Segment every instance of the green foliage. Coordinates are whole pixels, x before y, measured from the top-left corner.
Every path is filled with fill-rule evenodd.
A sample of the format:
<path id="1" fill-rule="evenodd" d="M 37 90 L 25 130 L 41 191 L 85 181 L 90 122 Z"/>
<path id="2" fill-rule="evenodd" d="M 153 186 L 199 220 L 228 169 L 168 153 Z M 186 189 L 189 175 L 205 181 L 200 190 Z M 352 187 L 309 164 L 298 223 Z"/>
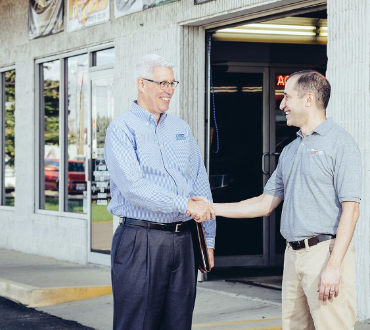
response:
<path id="1" fill-rule="evenodd" d="M 45 109 L 44 107 L 45 125 L 45 145 L 59 145 L 59 80 L 55 81 L 51 80 L 45 80 L 44 85 L 44 101 Z"/>
<path id="2" fill-rule="evenodd" d="M 98 112 L 97 116 L 96 125 L 97 143 L 97 147 L 102 148 L 104 147 L 105 142 L 106 132 L 108 127 L 111 122 L 111 119 L 107 116 L 100 116 Z"/>
<path id="3" fill-rule="evenodd" d="M 14 118 L 15 110 L 15 70 L 10 70 L 12 71 L 5 72 L 5 153 L 7 156 L 7 164 L 12 167 L 14 166 L 15 152 L 15 143 L 14 139 L 15 135 L 14 133 L 15 125 L 15 116 Z"/>
<path id="4" fill-rule="evenodd" d="M 91 208 L 92 206 L 92 222 L 95 223 L 108 222 L 112 222 L 113 220 L 113 215 L 109 213 L 108 209 L 107 211 L 107 206 L 103 205 L 97 205 L 96 201 L 92 201 Z"/>

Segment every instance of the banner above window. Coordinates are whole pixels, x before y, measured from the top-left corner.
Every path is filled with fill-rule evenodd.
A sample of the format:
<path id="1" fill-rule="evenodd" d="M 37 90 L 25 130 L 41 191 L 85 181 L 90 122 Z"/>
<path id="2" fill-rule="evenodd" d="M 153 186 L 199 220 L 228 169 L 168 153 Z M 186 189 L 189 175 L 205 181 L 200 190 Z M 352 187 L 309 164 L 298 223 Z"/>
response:
<path id="1" fill-rule="evenodd" d="M 109 21 L 110 16 L 109 13 L 109 0 L 68 0 L 68 21 L 67 28 L 68 32 L 79 30 L 83 28 L 98 24 Z"/>
<path id="2" fill-rule="evenodd" d="M 64 19 L 63 21 L 64 9 L 64 5 L 63 0 L 29 0 L 28 30 L 30 40 L 49 35 L 58 33 L 63 31 Z"/>
<path id="3" fill-rule="evenodd" d="M 197 4 L 201 4 L 212 1 L 214 0 L 194 0 L 194 4 L 197 5 Z"/>
<path id="4" fill-rule="evenodd" d="M 136 12 L 151 8 L 157 7 L 158 6 L 167 4 L 179 0 L 115 0 L 115 4 L 114 8 L 115 12 L 115 16 L 116 18 Z"/>

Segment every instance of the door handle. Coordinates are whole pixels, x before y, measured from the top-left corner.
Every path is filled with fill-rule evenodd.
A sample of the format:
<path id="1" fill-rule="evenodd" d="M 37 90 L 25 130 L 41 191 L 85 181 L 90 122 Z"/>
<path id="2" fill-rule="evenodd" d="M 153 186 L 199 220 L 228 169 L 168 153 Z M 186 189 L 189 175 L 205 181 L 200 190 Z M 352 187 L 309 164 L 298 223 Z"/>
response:
<path id="1" fill-rule="evenodd" d="M 279 152 L 275 152 L 270 154 L 272 156 L 274 156 L 279 157 L 281 153 Z M 276 164 L 275 165 L 276 167 Z"/>
<path id="2" fill-rule="evenodd" d="M 85 180 L 88 181 L 92 181 L 91 168 L 91 160 L 90 158 L 86 158 L 85 163 Z"/>
<path id="3" fill-rule="evenodd" d="M 262 170 L 263 174 L 268 175 L 271 173 L 269 171 L 265 171 L 265 158 L 267 155 L 271 155 L 270 154 L 269 152 L 265 152 L 264 154 L 263 152 L 262 159 Z"/>

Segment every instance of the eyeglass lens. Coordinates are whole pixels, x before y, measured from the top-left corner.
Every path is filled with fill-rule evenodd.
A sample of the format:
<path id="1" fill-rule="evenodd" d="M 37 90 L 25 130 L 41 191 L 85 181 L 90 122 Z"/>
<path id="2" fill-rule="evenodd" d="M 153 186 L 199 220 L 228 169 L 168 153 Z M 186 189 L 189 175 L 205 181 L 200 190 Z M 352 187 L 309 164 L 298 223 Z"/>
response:
<path id="1" fill-rule="evenodd" d="M 162 89 L 167 89 L 169 85 L 170 85 L 172 89 L 175 89 L 177 87 L 178 83 L 178 82 L 175 81 L 171 83 L 166 81 L 164 81 L 160 83 L 161 90 Z"/>

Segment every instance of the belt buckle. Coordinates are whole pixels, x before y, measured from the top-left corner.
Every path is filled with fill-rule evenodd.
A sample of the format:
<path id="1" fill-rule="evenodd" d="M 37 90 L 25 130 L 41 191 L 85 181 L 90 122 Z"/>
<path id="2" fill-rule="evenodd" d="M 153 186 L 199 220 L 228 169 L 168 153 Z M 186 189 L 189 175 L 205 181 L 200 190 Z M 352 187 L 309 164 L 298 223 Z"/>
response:
<path id="1" fill-rule="evenodd" d="M 295 242 L 290 242 L 290 244 L 294 251 L 295 250 L 301 249 L 303 248 L 300 243 L 302 242 L 299 241 L 293 241 Z"/>
<path id="2" fill-rule="evenodd" d="M 181 231 L 178 230 L 178 228 L 180 224 L 176 224 L 175 232 L 177 233 Z"/>

